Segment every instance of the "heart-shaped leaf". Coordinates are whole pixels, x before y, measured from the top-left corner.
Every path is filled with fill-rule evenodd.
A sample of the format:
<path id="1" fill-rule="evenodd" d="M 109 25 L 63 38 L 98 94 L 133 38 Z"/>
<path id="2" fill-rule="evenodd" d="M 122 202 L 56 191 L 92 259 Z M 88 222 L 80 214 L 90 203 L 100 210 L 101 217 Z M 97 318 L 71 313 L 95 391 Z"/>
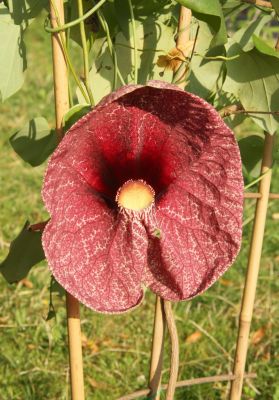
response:
<path id="1" fill-rule="evenodd" d="M 270 112 L 278 111 L 279 107 L 279 65 L 278 58 L 273 49 L 262 43 L 261 39 L 257 38 L 253 35 L 253 39 L 255 47 L 251 50 L 247 52 L 243 52 L 239 44 L 234 42 L 231 38 L 228 48 L 228 56 L 233 56 L 238 55 L 238 58 L 231 60 L 226 63 L 227 67 L 227 76 L 223 88 L 227 92 L 232 93 L 239 99 L 246 111 L 261 111 L 265 113 L 261 114 L 250 114 L 254 121 L 263 129 L 272 134 L 279 128 L 279 116 L 272 114 L 263 114 Z"/>
<path id="2" fill-rule="evenodd" d="M 69 109 L 69 111 L 65 114 L 63 118 L 63 122 L 64 130 L 67 131 L 68 131 L 73 124 L 89 112 L 92 108 L 91 106 L 87 105 L 77 104 Z"/>
<path id="3" fill-rule="evenodd" d="M 166 53 L 175 46 L 174 35 L 173 29 L 157 21 L 156 22 L 148 18 L 137 26 L 137 43 L 138 49 L 137 53 L 138 63 L 138 83 L 145 84 L 149 79 L 163 80 L 171 83 L 173 73 L 170 71 L 165 71 L 156 65 L 158 55 Z M 90 83 L 95 103 L 98 103 L 106 94 L 110 93 L 113 89 L 115 73 L 114 72 L 114 65 L 112 57 L 106 44 L 104 44 L 101 53 L 94 63 L 90 72 Z M 128 41 L 122 32 L 121 32 L 116 35 L 114 47 L 116 51 L 118 67 L 124 80 L 129 83 L 133 83 L 133 41 L 131 37 Z M 118 78 L 116 84 L 117 87 L 123 86 Z M 80 96 L 78 91 L 79 100 L 84 102 L 82 96 Z M 99 43 L 97 45 L 99 49 Z M 94 45 L 92 50 L 94 51 Z"/>
<path id="4" fill-rule="evenodd" d="M 17 282 L 27 276 L 30 269 L 36 264 L 44 259 L 45 257 L 41 242 L 41 232 L 35 232 L 28 229 L 29 223 L 27 220 L 22 230 L 16 238 L 11 243 L 10 247 L 9 252 L 6 258 L 0 265 L 0 271 L 8 282 L 11 283 Z"/>
<path id="5" fill-rule="evenodd" d="M 39 117 L 29 121 L 21 130 L 12 135 L 10 139 L 10 143 L 14 150 L 24 161 L 29 163 L 33 167 L 37 166 L 43 163 L 53 151 L 57 145 L 57 138 L 54 130 L 51 130 L 47 122 L 44 118 Z"/>
<path id="6" fill-rule="evenodd" d="M 264 141 L 262 137 L 256 135 L 252 135 L 242 139 L 238 142 L 240 149 L 242 163 L 246 170 L 249 175 L 254 178 L 258 177 L 260 175 L 261 167 L 261 163 L 263 152 Z"/>
<path id="7" fill-rule="evenodd" d="M 6 8 L 2 5 L 0 5 L 1 14 L 0 27 L 0 92 L 1 100 L 3 101 L 14 94 L 14 93 L 20 89 L 24 81 L 24 77 L 23 73 L 26 67 L 26 49 L 23 40 L 20 26 L 14 24 Z"/>

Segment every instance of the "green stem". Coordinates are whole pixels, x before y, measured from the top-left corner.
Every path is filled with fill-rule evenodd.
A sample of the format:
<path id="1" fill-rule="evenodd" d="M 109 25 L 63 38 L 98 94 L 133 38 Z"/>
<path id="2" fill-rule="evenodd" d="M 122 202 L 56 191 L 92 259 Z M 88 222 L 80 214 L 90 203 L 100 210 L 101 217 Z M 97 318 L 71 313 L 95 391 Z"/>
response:
<path id="1" fill-rule="evenodd" d="M 87 103 L 90 103 L 89 99 L 75 71 L 72 63 L 68 54 L 66 44 L 63 37 L 63 35 L 60 31 L 59 36 L 59 37 L 64 56 L 67 64 L 72 74 L 74 79 L 82 94 L 84 98 Z M 54 11 L 58 26 L 61 26 L 61 24 L 58 11 L 56 6 L 53 0 L 50 0 L 51 2 L 52 7 Z"/>
<path id="2" fill-rule="evenodd" d="M 89 82 L 89 58 L 87 44 L 86 34 L 85 30 L 84 21 L 80 21 L 80 32 L 82 44 L 83 53 L 84 69 L 84 82 L 87 93 L 90 100 L 90 104 L 93 106 L 95 105 L 94 103 L 94 99 L 92 93 Z M 77 0 L 78 6 L 78 12 L 79 16 L 82 16 L 83 12 L 83 7 L 82 0 Z"/>
<path id="3" fill-rule="evenodd" d="M 244 187 L 245 190 L 253 186 L 264 178 L 264 176 L 273 168 L 270 168 L 268 169 L 261 175 L 256 179 Z"/>
<path id="4" fill-rule="evenodd" d="M 73 99 L 72 88 L 71 86 L 70 79 L 68 79 L 68 87 L 69 99 L 69 103 L 70 107 L 73 107 L 74 103 Z M 70 41 L 70 29 L 68 29 L 66 33 L 66 44 L 67 52 L 69 55 L 70 51 L 70 47 L 69 49 Z M 67 8 L 67 18 L 71 19 L 71 7 L 68 1 Z M 67 72 L 69 78 L 70 74 L 68 63 L 67 64 Z"/>
<path id="5" fill-rule="evenodd" d="M 133 39 L 134 51 L 133 50 L 134 57 L 134 83 L 137 84 L 138 78 L 138 72 L 137 53 L 137 47 L 136 32 L 136 28 L 134 14 L 132 4 L 132 0 L 128 0 L 129 7 L 131 19 L 132 27 Z"/>
<path id="6" fill-rule="evenodd" d="M 45 25 L 45 29 L 47 32 L 54 33 L 63 31 L 69 28 L 77 25 L 81 22 L 85 20 L 90 16 L 96 12 L 107 0 L 100 0 L 97 5 L 96 5 L 82 16 L 75 20 L 68 23 L 64 25 L 61 25 L 55 28 L 50 28 L 49 26 Z"/>
<path id="7" fill-rule="evenodd" d="M 119 79 L 120 80 L 122 85 L 126 84 L 118 67 L 117 60 L 117 55 L 115 50 L 113 46 L 112 40 L 110 34 L 108 25 L 100 9 L 97 13 L 100 22 L 102 27 L 106 34 L 108 46 L 109 51 L 113 61 L 115 70 L 115 74 L 117 74 Z M 115 79 L 114 86 L 114 90 L 116 89 L 117 79 Z"/>
<path id="8" fill-rule="evenodd" d="M 216 61 L 221 60 L 228 61 L 236 59 L 240 57 L 240 55 L 236 55 L 231 57 L 219 56 L 202 56 L 204 55 L 197 53 L 193 53 L 196 55 L 206 60 L 218 60 Z"/>

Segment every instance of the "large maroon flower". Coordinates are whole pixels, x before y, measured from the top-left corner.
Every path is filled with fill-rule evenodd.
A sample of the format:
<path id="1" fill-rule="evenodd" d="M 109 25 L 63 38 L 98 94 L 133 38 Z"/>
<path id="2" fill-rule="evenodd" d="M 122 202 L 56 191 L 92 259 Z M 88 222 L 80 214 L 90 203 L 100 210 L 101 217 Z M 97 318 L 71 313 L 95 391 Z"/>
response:
<path id="1" fill-rule="evenodd" d="M 71 128 L 50 159 L 44 181 L 43 198 L 51 217 L 43 235 L 43 246 L 53 275 L 65 289 L 86 305 L 97 311 L 115 313 L 123 312 L 138 305 L 143 297 L 143 286 L 147 287 L 165 299 L 176 301 L 189 299 L 201 293 L 216 281 L 232 263 L 239 251 L 242 230 L 243 184 L 239 152 L 233 133 L 223 122 L 213 107 L 200 98 L 171 85 L 153 81 L 146 86 L 128 85 L 106 97 L 94 109 Z"/>

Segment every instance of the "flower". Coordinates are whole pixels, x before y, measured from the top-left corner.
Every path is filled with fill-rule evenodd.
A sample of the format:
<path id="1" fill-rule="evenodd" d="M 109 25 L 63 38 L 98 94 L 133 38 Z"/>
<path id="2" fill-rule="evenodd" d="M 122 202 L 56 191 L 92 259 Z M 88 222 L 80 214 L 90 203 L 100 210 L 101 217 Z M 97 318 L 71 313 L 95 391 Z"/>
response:
<path id="1" fill-rule="evenodd" d="M 212 106 L 200 98 L 169 84 L 153 81 L 144 86 L 138 85 L 127 85 L 106 97 L 95 108 L 72 127 L 63 139 L 49 161 L 44 181 L 42 196 L 51 218 L 43 233 L 43 246 L 53 275 L 64 288 L 84 304 L 98 312 L 121 313 L 139 305 L 143 298 L 143 285 L 163 298 L 174 301 L 187 300 L 201 293 L 214 283 L 233 262 L 240 248 L 242 230 L 243 186 L 240 155 L 233 133 L 224 123 Z"/>

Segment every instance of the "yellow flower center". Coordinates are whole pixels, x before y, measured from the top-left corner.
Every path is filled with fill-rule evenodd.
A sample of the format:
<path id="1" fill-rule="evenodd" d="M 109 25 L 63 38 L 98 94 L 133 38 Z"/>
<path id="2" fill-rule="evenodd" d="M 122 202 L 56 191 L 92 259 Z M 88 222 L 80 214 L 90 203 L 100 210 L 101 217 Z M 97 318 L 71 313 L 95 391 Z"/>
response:
<path id="1" fill-rule="evenodd" d="M 116 200 L 119 206 L 130 210 L 139 211 L 148 208 L 154 201 L 155 193 L 152 187 L 142 180 L 129 180 L 122 185 L 118 191 L 116 196 Z"/>

